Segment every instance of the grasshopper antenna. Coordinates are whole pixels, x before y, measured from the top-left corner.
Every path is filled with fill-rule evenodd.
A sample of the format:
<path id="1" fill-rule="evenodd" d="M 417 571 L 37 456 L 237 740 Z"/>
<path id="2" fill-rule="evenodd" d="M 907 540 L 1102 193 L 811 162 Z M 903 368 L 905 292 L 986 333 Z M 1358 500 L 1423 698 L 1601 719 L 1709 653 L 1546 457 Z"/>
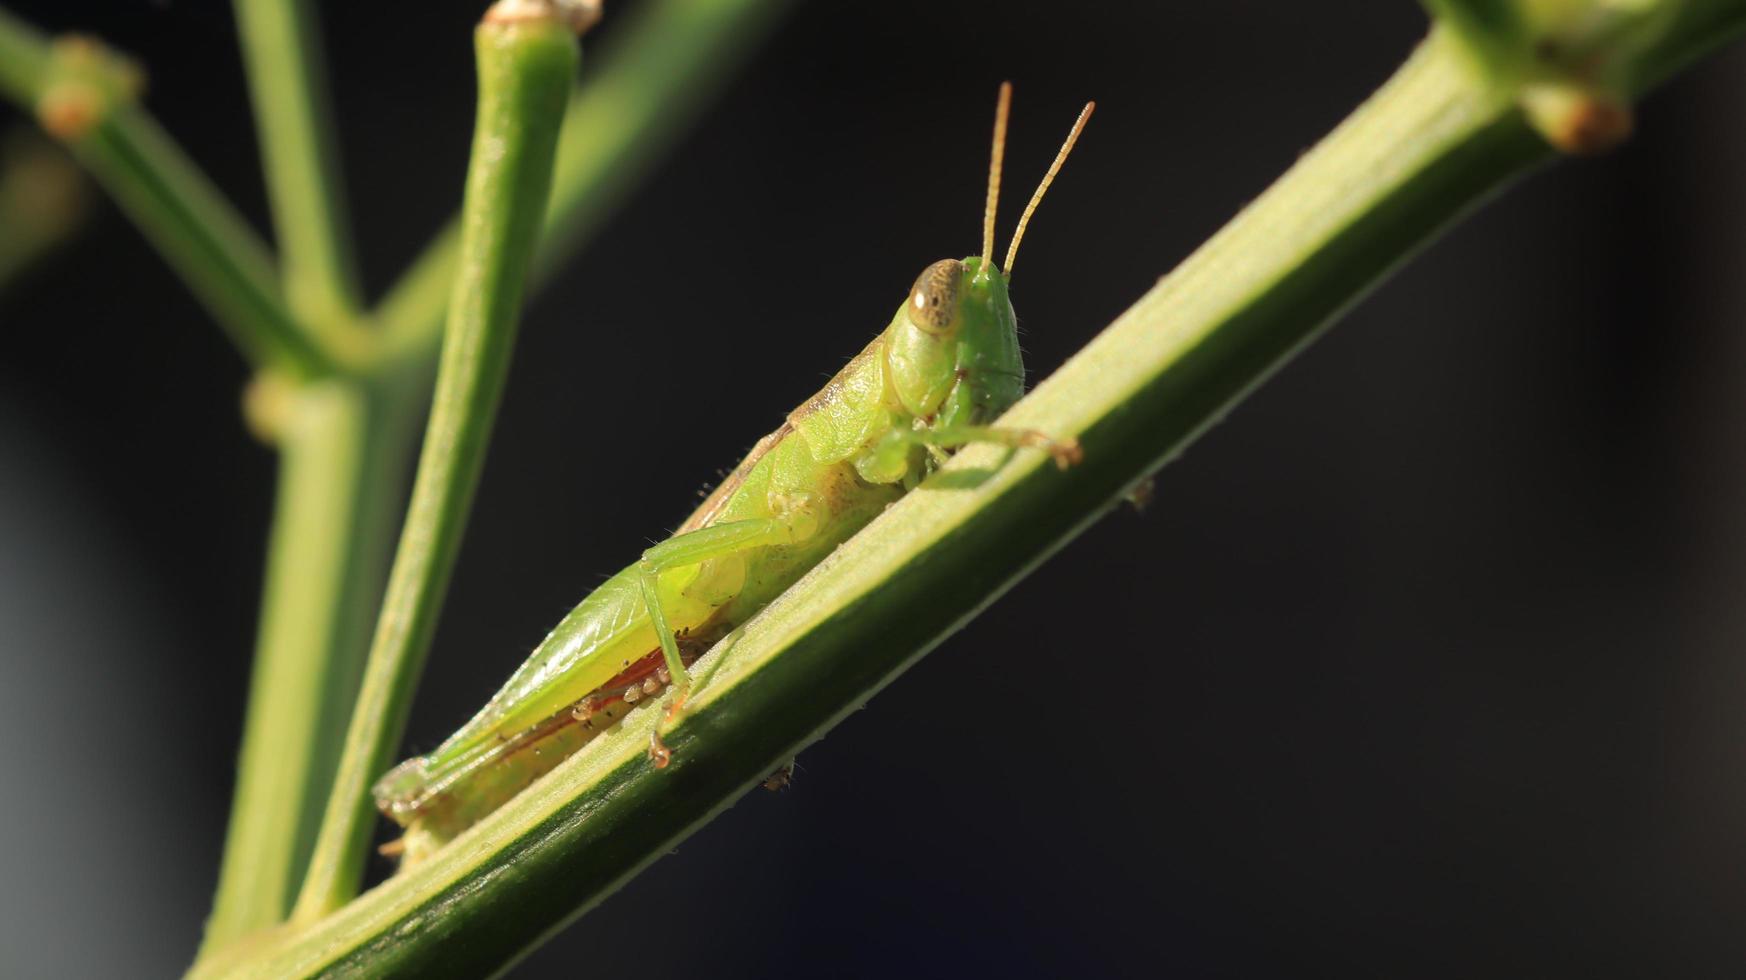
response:
<path id="1" fill-rule="evenodd" d="M 986 274 L 993 257 L 995 224 L 1011 100 L 1012 86 L 1010 82 L 1002 82 L 999 92 L 994 127 L 990 168 L 983 226 L 983 243 L 981 261 L 982 274 Z"/>
<path id="2" fill-rule="evenodd" d="M 1096 106 L 1096 102 L 1088 102 L 1082 110 L 1057 154 L 1023 212 L 1008 248 L 1003 265 L 1005 274 L 1010 276 L 1018 248 L 1030 219 L 1076 143 Z M 993 191 L 991 187 L 990 208 L 992 214 Z M 997 126 L 997 133 L 1003 135 L 1003 127 Z M 999 156 L 998 139 L 997 135 L 997 161 Z M 985 248 L 984 265 L 988 261 Z"/>

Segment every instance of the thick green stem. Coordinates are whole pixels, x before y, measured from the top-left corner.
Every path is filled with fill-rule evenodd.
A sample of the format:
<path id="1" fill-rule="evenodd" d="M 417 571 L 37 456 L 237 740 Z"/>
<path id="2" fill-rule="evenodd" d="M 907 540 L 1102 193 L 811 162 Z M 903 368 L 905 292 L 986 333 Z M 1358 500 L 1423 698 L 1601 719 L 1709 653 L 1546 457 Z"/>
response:
<path id="1" fill-rule="evenodd" d="M 209 182 L 147 115 L 133 105 L 128 68 L 91 41 L 62 42 L 54 47 L 23 23 L 0 13 L 0 86 L 6 95 L 32 110 L 98 179 L 256 365 L 279 367 L 305 378 L 333 370 L 333 360 L 295 321 L 280 294 L 269 251 Z"/>
<path id="2" fill-rule="evenodd" d="M 499 17 L 507 7 L 522 15 L 532 4 L 511 1 L 493 8 L 476 32 L 480 104 L 463 209 L 463 239 L 433 403 L 412 497 L 338 773 L 296 911 L 297 919 L 319 918 L 355 895 L 374 815 L 367 790 L 395 750 L 459 546 L 510 359 L 524 285 L 545 210 L 559 125 L 579 61 L 575 39 L 552 6 L 543 17 Z"/>
<path id="3" fill-rule="evenodd" d="M 650 170 L 650 162 L 671 145 L 720 88 L 715 79 L 732 67 L 789 0 L 654 0 L 635 9 L 633 22 L 623 24 L 619 39 L 597 59 L 591 55 L 591 75 L 570 101 L 564 122 L 536 277 L 549 274 Z M 379 306 L 386 356 L 420 358 L 435 346 L 458 259 L 459 231 L 451 224 L 411 266 Z"/>
<path id="4" fill-rule="evenodd" d="M 330 119 L 330 102 L 324 81 L 318 26 L 313 5 L 301 0 L 235 0 L 234 6 L 253 99 L 254 111 L 281 259 L 281 277 L 289 304 L 301 319 L 336 344 L 356 344 L 348 330 L 358 305 L 358 291 L 351 253 L 350 236 Z"/>
<path id="5" fill-rule="evenodd" d="M 372 617 L 381 592 L 393 520 L 399 504 L 409 416 L 409 394 L 332 378 L 293 389 L 269 377 L 255 383 L 255 421 L 272 430 L 281 451 L 279 484 L 263 592 L 261 620 L 232 810 L 218 889 L 203 944 L 203 954 L 286 918 L 311 852 L 323 804 L 334 776 L 348 707 L 356 695 Z"/>

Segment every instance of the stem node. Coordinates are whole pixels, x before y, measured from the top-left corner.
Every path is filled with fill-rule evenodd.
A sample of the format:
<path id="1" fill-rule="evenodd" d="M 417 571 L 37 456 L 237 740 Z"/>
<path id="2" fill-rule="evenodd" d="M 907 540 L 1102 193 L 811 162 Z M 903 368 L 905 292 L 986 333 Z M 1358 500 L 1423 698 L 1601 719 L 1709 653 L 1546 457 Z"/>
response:
<path id="1" fill-rule="evenodd" d="M 1600 154 L 1615 148 L 1629 137 L 1634 127 L 1634 116 L 1630 105 L 1622 100 L 1592 89 L 1566 84 L 1541 84 L 1524 87 L 1519 100 L 1531 123 L 1554 148 L 1567 155 L 1583 156 Z"/>
<path id="2" fill-rule="evenodd" d="M 603 12 L 603 3 L 599 0 L 497 0 L 482 17 L 482 24 L 509 24 L 539 22 L 562 23 L 579 37 L 599 22 Z"/>
<path id="3" fill-rule="evenodd" d="M 120 104 L 136 102 L 144 87 L 144 74 L 135 63 L 93 38 L 75 34 L 58 37 L 52 45 L 48 71 L 35 104 L 35 113 L 42 129 L 63 142 L 76 142 L 91 132 Z"/>

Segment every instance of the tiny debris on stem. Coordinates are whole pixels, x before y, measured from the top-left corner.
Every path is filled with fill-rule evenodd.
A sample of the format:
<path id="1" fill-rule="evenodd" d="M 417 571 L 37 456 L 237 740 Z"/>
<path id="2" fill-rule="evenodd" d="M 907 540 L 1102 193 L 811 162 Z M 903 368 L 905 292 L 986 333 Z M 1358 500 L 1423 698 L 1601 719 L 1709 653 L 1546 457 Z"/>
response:
<path id="1" fill-rule="evenodd" d="M 796 767 L 796 762 L 792 759 L 768 775 L 761 784 L 765 790 L 772 792 L 782 792 L 790 787 Z"/>
<path id="2" fill-rule="evenodd" d="M 36 117 L 46 132 L 63 141 L 72 142 L 86 136 L 119 102 L 137 99 L 144 87 L 143 75 L 129 60 L 111 51 L 99 41 L 79 35 L 69 35 L 57 39 L 53 46 L 53 67 L 50 79 L 42 90 L 35 107 Z"/>

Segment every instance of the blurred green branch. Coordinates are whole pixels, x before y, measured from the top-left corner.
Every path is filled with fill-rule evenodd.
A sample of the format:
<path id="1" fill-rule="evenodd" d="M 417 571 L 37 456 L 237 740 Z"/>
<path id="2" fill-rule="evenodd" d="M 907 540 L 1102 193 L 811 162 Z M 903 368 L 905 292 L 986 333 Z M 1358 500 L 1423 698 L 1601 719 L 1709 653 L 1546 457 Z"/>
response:
<path id="1" fill-rule="evenodd" d="M 332 372 L 335 362 L 292 317 L 279 292 L 269 251 L 225 200 L 152 119 L 133 104 L 141 83 L 132 66 L 90 39 L 68 38 L 52 43 L 10 15 L 0 12 L 0 92 L 33 111 L 46 130 L 61 140 L 100 181 L 256 365 L 276 367 L 303 378 Z"/>
<path id="2" fill-rule="evenodd" d="M 250 422 L 282 452 L 244 730 L 220 876 L 201 947 L 208 950 L 285 919 L 311 853 L 357 686 L 404 480 L 401 473 L 418 393 L 400 379 L 324 379 L 299 386 L 264 371 L 250 387 Z M 298 0 L 237 0 L 235 7 L 276 229 L 283 253 L 280 279 L 292 310 L 340 361 L 358 362 L 368 337 L 356 326 L 357 294 L 332 140 L 314 10 Z"/>
<path id="3" fill-rule="evenodd" d="M 305 323 L 324 334 L 329 344 L 360 345 L 365 338 L 353 336 L 359 294 L 335 144 L 314 4 L 300 0 L 235 0 L 234 7 L 250 86 L 267 185 L 281 257 L 281 281 L 291 307 Z"/>
<path id="4" fill-rule="evenodd" d="M 403 379 L 366 383 L 334 378 L 297 385 L 268 374 L 254 381 L 247 398 L 251 423 L 278 446 L 280 459 L 248 705 L 219 883 L 201 947 L 203 954 L 286 918 L 313 848 L 361 671 L 404 485 L 403 469 L 418 396 Z"/>

